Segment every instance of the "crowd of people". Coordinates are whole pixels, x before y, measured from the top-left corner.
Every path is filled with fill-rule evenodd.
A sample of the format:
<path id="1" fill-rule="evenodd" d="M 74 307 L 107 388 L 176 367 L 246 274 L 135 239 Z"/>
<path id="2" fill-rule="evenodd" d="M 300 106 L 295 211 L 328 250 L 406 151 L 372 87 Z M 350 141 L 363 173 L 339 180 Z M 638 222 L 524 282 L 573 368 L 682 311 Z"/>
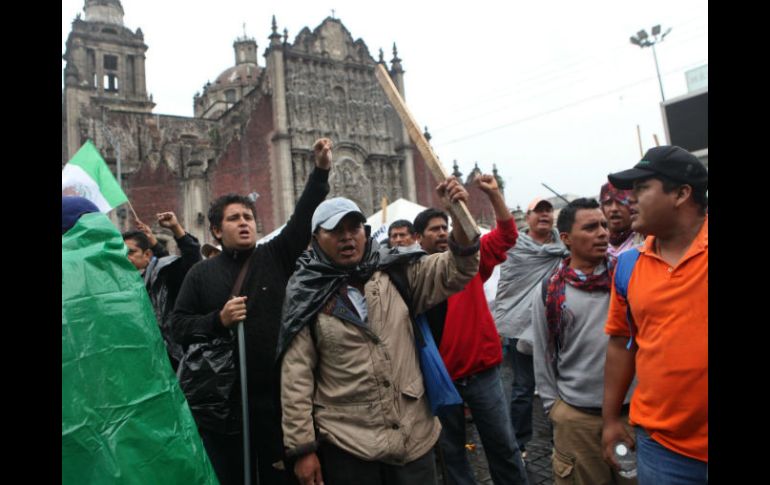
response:
<path id="1" fill-rule="evenodd" d="M 230 193 L 212 201 L 207 217 L 214 244 L 203 245 L 183 228 L 172 211 L 157 214 L 157 225 L 171 231 L 181 255 L 169 255 L 147 224 L 137 220 L 136 229 L 123 234 L 129 260 L 142 276 L 170 360 L 220 484 L 244 484 L 244 459 L 250 460 L 252 484 L 436 484 L 439 469 L 446 483 L 475 484 L 466 449 L 466 411 L 473 417 L 494 484 L 527 484 L 527 445 L 532 439 L 534 394 L 538 394 L 553 430 L 552 468 L 555 484 L 706 484 L 708 479 L 708 171 L 695 156 L 676 146 L 652 147 L 635 166 L 598 182 L 599 198 L 574 199 L 555 216 L 553 203 L 538 197 L 527 206 L 525 226 L 519 231 L 493 175 L 479 175 L 474 182 L 487 197 L 497 219 L 492 230 L 480 237 L 451 225 L 458 202 L 468 202 L 468 190 L 452 176 L 435 187 L 441 205 L 389 225 L 387 242 L 381 245 L 371 236 L 365 215 L 353 201 L 340 197 L 326 199 L 333 162 L 331 140 L 320 138 L 313 146 L 315 164 L 289 221 L 278 236 L 258 246 L 254 202 L 245 196 Z M 424 337 L 415 322 L 423 317 L 460 402 L 433 413 L 431 385 L 418 350 Z M 615 451 L 619 443 L 636 452 L 636 474 L 623 473 Z M 494 304 L 489 306 L 482 287 L 498 264 L 500 275 Z M 513 387 L 505 390 L 499 369 L 505 357 L 512 361 Z M 65 216 L 63 197 L 63 235 L 81 214 Z M 236 329 L 243 329 L 240 355 Z M 252 446 L 244 452 L 244 431 Z"/>

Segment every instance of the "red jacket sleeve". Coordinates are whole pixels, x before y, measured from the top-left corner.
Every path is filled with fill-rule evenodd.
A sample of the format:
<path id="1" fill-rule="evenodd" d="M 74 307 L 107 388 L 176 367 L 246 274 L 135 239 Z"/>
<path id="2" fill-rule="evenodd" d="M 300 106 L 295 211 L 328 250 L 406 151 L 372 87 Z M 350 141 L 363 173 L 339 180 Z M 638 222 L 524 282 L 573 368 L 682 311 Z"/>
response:
<path id="1" fill-rule="evenodd" d="M 518 236 L 518 232 L 513 218 L 503 221 L 498 220 L 495 228 L 480 239 L 480 259 L 479 274 L 484 282 L 490 277 L 495 266 L 506 260 L 506 252 L 515 245 Z"/>

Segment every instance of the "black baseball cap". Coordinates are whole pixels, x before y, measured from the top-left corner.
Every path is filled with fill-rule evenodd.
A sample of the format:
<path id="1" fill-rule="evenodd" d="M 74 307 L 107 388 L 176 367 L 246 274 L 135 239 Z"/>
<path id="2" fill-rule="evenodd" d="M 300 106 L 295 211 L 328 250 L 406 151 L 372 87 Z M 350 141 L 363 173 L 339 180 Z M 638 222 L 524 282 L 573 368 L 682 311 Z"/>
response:
<path id="1" fill-rule="evenodd" d="M 634 181 L 644 179 L 656 175 L 662 175 L 675 181 L 695 187 L 703 187 L 708 188 L 708 172 L 705 166 L 693 155 L 687 151 L 677 146 L 664 145 L 649 149 L 641 160 L 631 169 L 607 175 L 609 180 L 616 188 L 624 190 L 632 189 Z"/>

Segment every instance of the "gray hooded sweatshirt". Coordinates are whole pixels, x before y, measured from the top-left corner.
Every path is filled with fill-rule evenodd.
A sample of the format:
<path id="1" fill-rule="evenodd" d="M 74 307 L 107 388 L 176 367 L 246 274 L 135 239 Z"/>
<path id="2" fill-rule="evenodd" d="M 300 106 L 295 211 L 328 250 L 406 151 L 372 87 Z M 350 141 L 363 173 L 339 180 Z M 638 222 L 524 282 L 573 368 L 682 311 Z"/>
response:
<path id="1" fill-rule="evenodd" d="M 547 414 L 558 397 L 572 406 L 592 408 L 602 408 L 604 385 L 604 369 L 609 336 L 603 332 L 608 312 L 610 292 L 590 292 L 577 289 L 566 283 L 565 288 L 565 308 L 573 314 L 574 320 L 564 332 L 564 346 L 559 352 L 557 362 L 558 376 L 555 370 L 547 351 L 547 323 L 541 285 L 538 285 L 538 296 L 532 300 L 532 315 L 534 339 L 534 371 L 537 389 L 543 402 L 544 408 Z M 627 393 L 624 403 L 629 402 L 636 384 L 635 378 Z M 606 266 L 601 265 L 594 270 L 594 274 L 600 274 L 606 270 Z"/>
<path id="2" fill-rule="evenodd" d="M 509 338 L 521 338 L 525 331 L 530 330 L 531 324 L 531 297 L 540 291 L 540 283 L 569 253 L 559 238 L 558 232 L 555 228 L 552 230 L 553 242 L 540 245 L 529 236 L 529 229 L 525 229 L 519 235 L 516 245 L 507 252 L 507 259 L 499 265 L 500 275 L 495 302 L 494 318 L 500 335 Z"/>

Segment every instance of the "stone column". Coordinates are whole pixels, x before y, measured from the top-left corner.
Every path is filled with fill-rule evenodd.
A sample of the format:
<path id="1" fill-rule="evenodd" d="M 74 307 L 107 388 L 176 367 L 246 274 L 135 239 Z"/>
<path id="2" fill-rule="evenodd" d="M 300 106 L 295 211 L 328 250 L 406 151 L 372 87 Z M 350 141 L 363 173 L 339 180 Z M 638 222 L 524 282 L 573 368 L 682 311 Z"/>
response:
<path id="1" fill-rule="evenodd" d="M 146 97 L 146 89 L 145 66 L 145 55 L 143 54 L 135 56 L 135 77 L 134 81 L 135 85 L 135 91 L 137 96 Z"/>
<path id="2" fill-rule="evenodd" d="M 79 123 L 80 117 L 80 109 L 78 97 L 78 88 L 67 86 L 65 90 L 66 128 L 67 128 L 67 159 L 69 160 L 76 152 L 80 147 Z"/>
<path id="3" fill-rule="evenodd" d="M 208 203 L 206 179 L 203 171 L 203 162 L 199 160 L 192 160 L 187 163 L 188 174 L 187 178 L 183 180 L 183 216 L 181 222 L 184 228 L 189 232 L 199 238 L 201 245 L 212 240 L 212 238 L 208 231 L 207 212 Z M 203 214 L 203 221 L 199 222 L 198 214 Z"/>
<path id="4" fill-rule="evenodd" d="M 104 57 L 105 53 L 102 51 L 96 51 L 95 60 L 95 67 L 97 83 L 97 91 L 100 96 L 104 95 Z"/>
<path id="5" fill-rule="evenodd" d="M 267 61 L 268 72 L 272 89 L 272 100 L 274 131 L 274 135 L 272 139 L 273 147 L 271 161 L 271 184 L 273 195 L 273 214 L 276 227 L 278 227 L 287 221 L 293 212 L 294 201 L 291 152 L 291 137 L 288 132 L 288 124 L 285 82 L 285 69 L 281 36 L 277 32 L 275 17 L 273 17 L 272 33 L 269 37 L 270 43 Z"/>

